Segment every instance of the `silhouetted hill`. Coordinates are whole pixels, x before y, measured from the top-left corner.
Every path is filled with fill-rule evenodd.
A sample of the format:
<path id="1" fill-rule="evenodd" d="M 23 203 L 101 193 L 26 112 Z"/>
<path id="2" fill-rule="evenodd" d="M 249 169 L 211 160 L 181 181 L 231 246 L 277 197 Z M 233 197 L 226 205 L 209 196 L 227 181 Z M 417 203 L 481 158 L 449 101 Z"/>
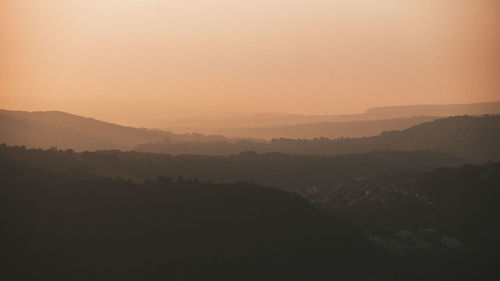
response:
<path id="1" fill-rule="evenodd" d="M 274 139 L 269 143 L 258 143 L 250 141 L 242 141 L 233 143 L 223 142 L 191 143 L 179 143 L 175 144 L 155 143 L 139 145 L 135 151 L 177 154 L 191 153 L 196 154 L 232 154 L 247 151 L 253 151 L 261 153 L 270 152 L 328 155 L 394 150 L 411 151 L 425 150 L 438 151 L 455 154 L 475 162 L 500 159 L 500 115 L 488 115 L 480 117 L 464 116 L 448 117 L 425 123 L 400 131 L 385 132 L 378 136 L 361 138 L 342 138 L 338 139 L 318 138 L 310 140 L 302 139 Z"/>
<path id="2" fill-rule="evenodd" d="M 189 141 L 193 142 L 202 141 L 212 141 L 229 140 L 221 136 L 205 136 L 198 134 L 190 134 L 180 135 L 164 131 L 134 128 L 114 124 L 61 112 L 33 112 L 0 110 L 0 142 L 4 142 L 10 145 L 24 145 L 28 147 L 39 148 L 49 148 L 53 146 L 64 149 L 74 149 L 78 151 L 87 150 L 110 149 L 130 149 L 141 143 L 154 142 L 162 142 L 166 141 L 174 143 L 181 141 Z"/>
<path id="3" fill-rule="evenodd" d="M 173 181 L 163 178 L 142 184 L 135 184 L 129 181 L 97 177 L 76 171 L 54 174 L 5 159 L 0 157 L 0 204 L 2 208 L 0 215 L 0 259 L 3 280 L 244 280 L 328 280 L 339 278 L 343 280 L 374 280 L 380 278 L 380 258 L 364 235 L 360 231 L 337 219 L 323 215 L 298 195 L 284 192 L 277 189 L 242 183 L 230 184 L 211 184 L 188 180 Z"/>
<path id="4" fill-rule="evenodd" d="M 0 264 L 5 265 L 2 273 L 7 279 L 98 280 L 334 280 L 496 280 L 498 275 L 499 226 L 500 166 L 499 162 L 434 169 L 434 167 L 453 165 L 458 159 L 437 152 L 377 152 L 329 157 L 298 155 L 245 153 L 228 157 L 191 155 L 175 156 L 132 152 L 104 151 L 76 153 L 72 151 L 30 149 L 0 145 L 0 226 Z M 282 187 L 293 187 L 301 196 L 314 204 L 318 209 L 294 194 L 248 182 L 248 180 L 274 183 Z M 101 177 L 118 172 L 124 177 L 132 175 L 138 179 L 157 178 L 138 183 L 128 180 Z M 209 183 L 206 179 L 230 180 L 235 178 L 246 181 L 231 183 Z"/>
<path id="5" fill-rule="evenodd" d="M 313 155 L 293 155 L 277 153 L 258 154 L 253 152 L 249 152 L 228 156 L 176 155 L 178 156 L 147 153 L 110 151 L 103 151 L 76 153 L 71 151 L 43 150 L 27 149 L 19 147 L 7 147 L 3 144 L 0 148 L 0 158 L 9 159 L 30 166 L 56 173 L 77 171 L 106 176 L 128 178 L 138 181 L 155 178 L 159 175 L 175 179 L 179 177 L 190 178 L 196 177 L 203 181 L 224 182 L 246 181 L 275 186 L 290 190 L 313 185 L 322 186 L 334 186 L 347 179 L 366 178 L 375 178 L 385 174 L 430 171 L 439 167 L 461 165 L 465 163 L 464 159 L 443 153 L 419 151 L 411 152 L 375 152 L 363 154 L 341 155 L 328 157 Z"/>

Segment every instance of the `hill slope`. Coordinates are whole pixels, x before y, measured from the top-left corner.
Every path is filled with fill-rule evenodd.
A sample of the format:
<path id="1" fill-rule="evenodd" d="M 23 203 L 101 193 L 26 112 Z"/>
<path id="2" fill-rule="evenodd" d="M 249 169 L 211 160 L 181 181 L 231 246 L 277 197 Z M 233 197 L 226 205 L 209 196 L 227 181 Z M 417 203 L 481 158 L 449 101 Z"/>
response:
<path id="1" fill-rule="evenodd" d="M 220 136 L 205 136 L 197 134 L 190 134 L 180 135 L 165 131 L 142 129 L 123 126 L 61 112 L 33 112 L 0 110 L 0 142 L 4 142 L 10 145 L 24 145 L 28 147 L 39 148 L 48 148 L 53 146 L 64 149 L 73 149 L 78 151 L 85 150 L 114 149 L 130 149 L 139 144 L 150 142 L 162 142 L 166 140 L 171 142 L 186 141 L 227 140 L 227 138 Z"/>
<path id="2" fill-rule="evenodd" d="M 411 152 L 376 152 L 361 154 L 331 156 L 303 155 L 289 155 L 278 153 L 257 154 L 251 152 L 228 156 L 181 155 L 174 156 L 170 155 L 132 152 L 106 151 L 75 153 L 70 151 L 40 150 L 28 150 L 23 148 L 0 145 L 0 158 L 22 163 L 28 166 L 57 173 L 62 173 L 74 171 L 81 171 L 92 174 L 130 179 L 141 182 L 147 179 L 154 179 L 158 176 L 177 178 L 198 178 L 203 181 L 226 182 L 246 181 L 275 186 L 289 190 L 315 185 L 320 186 L 335 186 L 347 179 L 366 178 L 375 178 L 386 174 L 429 171 L 442 166 L 455 166 L 465 164 L 464 160 L 455 156 L 442 153 L 421 151 Z"/>
<path id="3" fill-rule="evenodd" d="M 28 280 L 40 278 L 55 280 L 369 280 L 440 280 L 496 280 L 498 275 L 499 198 L 500 163 L 488 163 L 481 166 L 467 165 L 460 168 L 443 168 L 427 173 L 418 172 L 448 163 L 446 155 L 426 152 L 392 152 L 330 157 L 248 153 L 232 157 L 180 156 L 111 151 L 75 153 L 71 151 L 36 150 L 0 145 L 0 204 L 5 211 L 0 213 L 0 241 L 0 264 L 6 265 L 2 275 L 15 279 Z M 92 174 L 106 175 L 105 167 L 136 175 L 181 173 L 189 177 L 194 174 L 201 178 L 246 179 L 248 174 L 263 182 L 272 179 L 280 186 L 307 182 L 308 187 L 298 191 L 323 211 L 334 213 L 333 217 L 321 213 L 297 195 L 250 183 L 205 183 L 190 179 L 158 177 L 156 182 L 135 183 L 128 180 L 107 178 Z M 358 226 L 382 252 L 375 253 L 364 235 L 348 224 Z"/>
<path id="4" fill-rule="evenodd" d="M 8 280 L 247 280 L 329 280 L 333 278 L 362 280 L 373 279 L 378 255 L 360 231 L 337 219 L 324 216 L 301 197 L 272 188 L 246 184 L 212 184 L 189 181 L 174 182 L 162 180 L 137 185 L 129 181 L 89 176 L 84 173 L 54 174 L 0 158 L 0 203 L 4 211 L 0 215 L 1 230 L 0 235 L 0 262 L 3 266 L 2 275 Z M 355 270 L 362 265 L 363 271 Z"/>
<path id="5" fill-rule="evenodd" d="M 385 132 L 378 136 L 361 138 L 345 138 L 333 140 L 334 139 L 320 138 L 311 140 L 299 139 L 273 139 L 270 143 L 240 142 L 232 143 L 222 142 L 163 144 L 158 143 L 144 144 L 137 147 L 135 151 L 150 152 L 157 152 L 175 154 L 189 153 L 196 154 L 232 154 L 245 151 L 266 152 L 275 152 L 305 154 L 332 155 L 352 153 L 361 153 L 373 151 L 401 150 L 408 151 L 429 150 L 455 154 L 475 162 L 500 159 L 500 115 L 487 115 L 482 117 L 460 116 L 444 118 L 414 126 L 402 131 Z"/>

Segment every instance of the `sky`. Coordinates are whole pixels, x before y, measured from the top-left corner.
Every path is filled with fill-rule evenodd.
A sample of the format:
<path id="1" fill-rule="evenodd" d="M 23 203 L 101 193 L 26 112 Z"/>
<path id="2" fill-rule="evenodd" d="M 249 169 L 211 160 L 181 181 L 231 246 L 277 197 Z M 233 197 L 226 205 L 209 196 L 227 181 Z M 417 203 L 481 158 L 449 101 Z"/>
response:
<path id="1" fill-rule="evenodd" d="M 500 0 L 494 0 L 172 0 L 0 0 L 0 108 L 19 110 L 59 110 L 118 123 L 145 126 L 158 119 L 226 114 L 272 112 L 308 114 L 341 114 L 362 112 L 370 107 L 391 105 L 469 103 L 500 100 Z"/>

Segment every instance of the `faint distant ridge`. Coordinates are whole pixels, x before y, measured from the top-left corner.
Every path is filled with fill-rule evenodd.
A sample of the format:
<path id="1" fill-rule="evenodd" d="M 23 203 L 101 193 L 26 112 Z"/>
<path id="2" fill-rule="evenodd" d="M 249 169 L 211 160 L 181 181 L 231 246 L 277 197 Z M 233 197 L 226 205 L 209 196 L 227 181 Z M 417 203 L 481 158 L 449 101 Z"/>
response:
<path id="1" fill-rule="evenodd" d="M 4 142 L 10 145 L 22 145 L 34 148 L 46 148 L 55 147 L 63 149 L 85 150 L 116 149 L 128 150 L 141 143 L 154 142 L 167 142 L 172 143 L 190 141 L 188 142 L 209 141 L 225 141 L 229 139 L 222 136 L 207 136 L 199 134 L 176 134 L 166 131 L 128 127 L 57 111 L 35 112 L 0 110 L 0 142 Z"/>
<path id="2" fill-rule="evenodd" d="M 350 138 L 375 136 L 385 131 L 400 130 L 406 129 L 413 126 L 438 119 L 441 117 L 433 116 L 417 116 L 411 117 L 371 120 L 365 120 L 338 122 L 315 122 L 274 127 L 247 128 L 235 129 L 234 130 L 236 136 L 250 136 L 256 138 L 270 139 L 279 138 L 291 138 L 312 139 L 320 137 L 333 138 L 349 137 Z"/>
<path id="3" fill-rule="evenodd" d="M 364 114 L 372 116 L 382 117 L 387 116 L 393 118 L 419 116 L 443 116 L 466 115 L 500 114 L 500 102 L 485 102 L 481 103 L 461 104 L 449 104 L 427 105 L 416 105 L 398 106 L 376 107 L 366 110 Z"/>
<path id="4" fill-rule="evenodd" d="M 272 113 L 251 114 L 212 118 L 188 118 L 173 120 L 165 120 L 164 125 L 158 126 L 177 133 L 196 132 L 207 134 L 219 134 L 231 137 L 275 138 L 279 137 L 300 138 L 327 137 L 333 138 L 338 137 L 357 137 L 378 135 L 385 130 L 402 130 L 422 122 L 431 121 L 438 118 L 463 115 L 480 116 L 487 114 L 500 114 L 500 101 L 464 104 L 424 105 L 392 106 L 371 108 L 362 113 L 334 115 L 330 114 L 318 115 L 311 115 Z"/>

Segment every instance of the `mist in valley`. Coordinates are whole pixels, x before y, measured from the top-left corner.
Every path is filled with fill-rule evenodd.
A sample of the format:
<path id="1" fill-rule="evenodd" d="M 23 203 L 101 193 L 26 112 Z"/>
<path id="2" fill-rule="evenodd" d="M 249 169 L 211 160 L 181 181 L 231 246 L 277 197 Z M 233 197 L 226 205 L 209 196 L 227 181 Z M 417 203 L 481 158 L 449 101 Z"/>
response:
<path id="1" fill-rule="evenodd" d="M 301 1 L 193 1 L 131 0 L 47 1 L 5 0 L 0 3 L 0 185 L 0 275 L 3 280 L 421 280 L 499 280 L 500 272 L 500 41 L 500 4 L 496 1 L 439 0 Z"/>

